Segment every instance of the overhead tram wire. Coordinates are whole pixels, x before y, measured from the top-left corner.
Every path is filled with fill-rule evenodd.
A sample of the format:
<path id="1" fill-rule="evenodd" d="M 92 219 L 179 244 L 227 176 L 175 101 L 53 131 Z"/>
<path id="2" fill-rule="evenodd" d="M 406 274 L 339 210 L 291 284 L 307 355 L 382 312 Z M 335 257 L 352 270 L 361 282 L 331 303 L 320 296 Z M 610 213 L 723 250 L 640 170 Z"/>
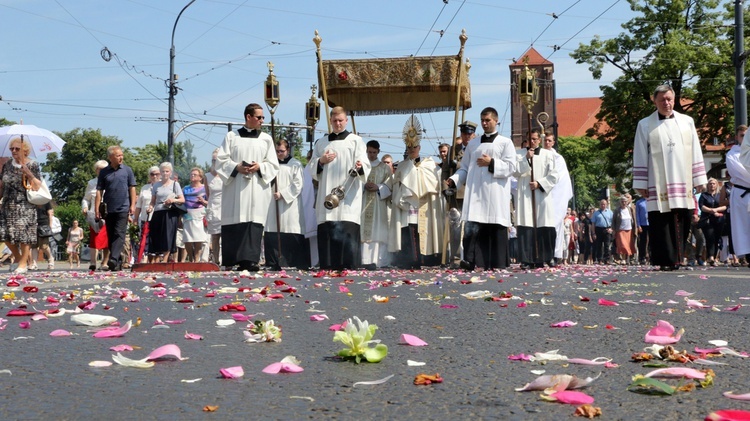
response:
<path id="1" fill-rule="evenodd" d="M 417 56 L 433 29 L 437 23 L 438 20 L 447 6 L 447 2 L 444 2 L 443 6 L 438 14 L 429 30 L 427 32 L 422 42 L 413 56 Z"/>
<path id="2" fill-rule="evenodd" d="M 562 12 L 559 14 L 555 14 L 554 11 L 551 15 L 553 19 L 552 20 L 536 38 L 533 42 L 532 40 L 531 46 L 533 46 L 550 27 L 559 17 L 563 15 L 569 10 L 581 1 L 582 0 L 577 0 L 577 1 L 567 8 Z"/>
<path id="3" fill-rule="evenodd" d="M 603 11 L 597 16 L 559 46 L 556 45 L 552 52 L 545 58 L 547 60 L 557 51 L 568 43 L 572 40 L 589 26 L 602 17 L 606 13 L 614 7 L 621 0 L 615 0 L 610 6 Z"/>
<path id="4" fill-rule="evenodd" d="M 440 36 L 437 41 L 430 55 L 430 56 L 434 55 L 435 50 L 437 49 L 438 45 L 443 38 L 443 36 L 448 30 L 452 23 L 455 19 L 457 15 L 465 4 L 467 0 L 463 0 L 461 4 L 456 11 L 451 19 L 448 23 L 443 30 L 439 31 Z"/>

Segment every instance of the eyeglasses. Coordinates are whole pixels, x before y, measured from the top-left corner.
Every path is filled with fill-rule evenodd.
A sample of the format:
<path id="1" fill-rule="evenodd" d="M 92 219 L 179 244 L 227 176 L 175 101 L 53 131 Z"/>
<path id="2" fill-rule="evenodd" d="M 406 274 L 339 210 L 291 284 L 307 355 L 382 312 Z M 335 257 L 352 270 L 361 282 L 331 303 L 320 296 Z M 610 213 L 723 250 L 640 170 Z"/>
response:
<path id="1" fill-rule="evenodd" d="M 156 173 L 150 173 L 150 176 L 160 176 L 160 173 L 158 172 L 154 172 Z"/>
<path id="2" fill-rule="evenodd" d="M 12 152 L 19 151 L 22 149 L 19 147 L 10 147 L 9 150 Z"/>
<path id="3" fill-rule="evenodd" d="M 257 119 L 259 120 L 263 120 L 266 118 L 262 115 L 260 116 L 253 116 Z"/>

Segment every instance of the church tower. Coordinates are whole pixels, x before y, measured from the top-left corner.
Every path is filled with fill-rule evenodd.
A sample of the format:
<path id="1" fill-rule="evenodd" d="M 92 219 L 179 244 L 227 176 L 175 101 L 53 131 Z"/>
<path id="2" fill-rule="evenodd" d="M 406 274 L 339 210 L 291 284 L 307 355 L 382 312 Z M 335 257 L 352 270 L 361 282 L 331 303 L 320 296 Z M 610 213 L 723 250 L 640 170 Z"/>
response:
<path id="1" fill-rule="evenodd" d="M 516 148 L 521 147 L 522 142 L 528 138 L 529 128 L 529 121 L 527 109 L 521 101 L 518 87 L 520 76 L 526 65 L 535 76 L 535 80 L 538 91 L 537 101 L 532 108 L 531 129 L 540 128 L 537 119 L 540 113 L 544 112 L 548 114 L 549 118 L 545 125 L 545 131 L 552 131 L 556 133 L 555 126 L 556 119 L 555 106 L 554 65 L 539 54 L 532 46 L 520 58 L 510 65 L 511 107 L 511 138 Z"/>

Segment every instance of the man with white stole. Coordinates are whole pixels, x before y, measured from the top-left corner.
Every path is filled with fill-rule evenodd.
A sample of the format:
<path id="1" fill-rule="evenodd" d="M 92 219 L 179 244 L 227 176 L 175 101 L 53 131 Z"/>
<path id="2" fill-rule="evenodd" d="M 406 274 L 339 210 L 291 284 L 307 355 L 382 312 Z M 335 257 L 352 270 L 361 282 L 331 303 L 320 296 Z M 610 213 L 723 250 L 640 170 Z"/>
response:
<path id="1" fill-rule="evenodd" d="M 670 85 L 660 85 L 654 90 L 653 101 L 657 109 L 653 114 L 639 121 L 634 141 L 633 158 L 633 187 L 641 196 L 646 198 L 649 222 L 651 263 L 660 266 L 660 270 L 667 271 L 678 269 L 682 260 L 682 246 L 690 231 L 692 213 L 695 208 L 693 189 L 698 193 L 702 192 L 707 181 L 701 147 L 693 119 L 686 115 L 673 111 L 675 100 L 675 93 Z"/>
<path id="2" fill-rule="evenodd" d="M 282 139 L 276 142 L 276 152 L 279 163 L 279 170 L 276 180 L 276 187 L 273 196 L 273 201 L 268 210 L 268 218 L 265 227 L 265 239 L 264 244 L 266 261 L 268 266 L 276 270 L 286 266 L 301 269 L 310 269 L 310 256 L 308 242 L 305 238 L 306 227 L 303 203 L 301 195 L 304 183 L 304 168 L 300 161 L 292 156 L 289 144 L 286 140 Z"/>
<path id="3" fill-rule="evenodd" d="M 245 123 L 243 127 L 227 134 L 217 155 L 216 170 L 223 183 L 221 218 L 222 262 L 227 269 L 238 265 L 239 270 L 258 271 L 259 267 L 263 229 L 266 222 L 273 194 L 271 183 L 279 171 L 279 166 L 272 137 L 260 130 L 264 118 L 263 109 L 258 103 L 251 103 L 244 110 Z"/>
<path id="4" fill-rule="evenodd" d="M 313 178 L 319 182 L 316 204 L 316 213 L 318 225 L 318 248 L 320 268 L 326 270 L 358 269 L 361 264 L 360 231 L 363 186 L 370 172 L 370 163 L 367 157 L 365 144 L 359 136 L 346 131 L 348 120 L 344 107 L 336 106 L 330 112 L 331 133 L 317 140 L 314 147 L 311 165 Z M 326 198 L 337 188 L 343 189 L 343 197 L 330 209 L 325 206 Z"/>
<path id="5" fill-rule="evenodd" d="M 569 244 L 565 241 L 564 225 L 567 214 L 568 204 L 573 195 L 572 184 L 567 166 L 565 160 L 560 153 L 554 149 L 556 141 L 553 133 L 546 133 L 543 147 L 554 154 L 555 158 L 555 167 L 558 173 L 558 180 L 555 186 L 550 193 L 550 198 L 555 207 L 555 218 L 558 220 L 555 227 L 556 231 L 556 239 L 554 253 L 555 264 L 563 260 L 567 255 L 568 248 Z"/>
<path id="6" fill-rule="evenodd" d="M 371 270 L 388 265 L 389 261 L 388 244 L 388 202 L 387 198 L 391 193 L 384 183 L 392 176 L 391 167 L 381 161 L 378 157 L 380 150 L 380 143 L 374 139 L 366 143 L 367 156 L 371 166 L 371 170 L 364 186 L 362 216 L 360 229 L 361 241 L 362 264 L 364 268 Z"/>
<path id="7" fill-rule="evenodd" d="M 530 134 L 529 147 L 520 150 L 517 156 L 518 162 L 517 171 L 514 175 L 518 178 L 517 189 L 517 238 L 519 257 L 522 269 L 541 268 L 546 264 L 552 267 L 556 266 L 553 259 L 556 240 L 556 227 L 559 221 L 555 211 L 556 207 L 551 194 L 558 181 L 559 175 L 555 165 L 555 155 L 550 151 L 540 147 L 540 133 L 538 129 L 533 129 Z"/>
<path id="8" fill-rule="evenodd" d="M 389 235 L 388 250 L 395 253 L 393 260 L 395 266 L 406 269 L 420 269 L 427 259 L 431 263 L 436 261 L 435 256 L 441 253 L 444 216 L 439 182 L 440 178 L 439 170 L 432 157 L 420 157 L 419 153 L 421 149 L 419 136 L 408 136 L 404 139 L 408 157 L 399 163 L 397 169 L 388 183 L 392 192 L 391 199 L 392 208 Z"/>
<path id="9" fill-rule="evenodd" d="M 747 255 L 750 254 L 750 140 L 747 139 L 748 135 L 746 130 L 744 137 L 738 139 L 739 143 L 734 145 L 726 155 L 726 165 L 733 185 L 730 197 L 729 215 L 731 219 L 732 243 L 735 255 L 739 257 L 746 254 L 746 260 L 750 260 Z"/>
<path id="10" fill-rule="evenodd" d="M 445 183 L 448 187 L 455 188 L 466 186 L 461 215 L 464 226 L 463 242 L 464 258 L 460 263 L 461 268 L 469 270 L 479 267 L 489 270 L 504 269 L 509 266 L 508 229 L 511 225 L 511 176 L 516 170 L 516 153 L 512 142 L 509 138 L 499 135 L 497 131 L 498 115 L 494 108 L 486 107 L 480 114 L 480 123 L 484 133 L 481 137 L 472 139 L 466 147 L 460 168 Z"/>

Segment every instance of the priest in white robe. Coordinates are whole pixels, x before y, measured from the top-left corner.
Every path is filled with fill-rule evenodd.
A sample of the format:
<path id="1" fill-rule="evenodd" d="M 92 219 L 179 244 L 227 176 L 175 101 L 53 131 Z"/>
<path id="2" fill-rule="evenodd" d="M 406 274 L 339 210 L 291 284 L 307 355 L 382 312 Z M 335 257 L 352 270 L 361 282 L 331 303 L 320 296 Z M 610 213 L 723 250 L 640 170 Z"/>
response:
<path id="1" fill-rule="evenodd" d="M 293 267 L 299 269 L 310 269 L 310 256 L 308 248 L 308 242 L 305 238 L 306 227 L 305 220 L 305 214 L 301 195 L 304 183 L 304 167 L 301 162 L 291 155 L 291 148 L 286 140 L 282 139 L 276 142 L 276 152 L 279 163 L 279 170 L 274 187 L 273 200 L 268 210 L 268 218 L 265 227 L 265 239 L 264 243 L 266 264 L 274 270 L 279 270 L 283 267 Z"/>
<path id="2" fill-rule="evenodd" d="M 735 144 L 726 155 L 727 172 L 731 175 L 732 187 L 730 198 L 729 214 L 731 227 L 731 241 L 735 255 L 740 256 L 750 254 L 750 142 L 746 131 L 744 138 L 738 138 L 739 144 Z"/>
<path id="3" fill-rule="evenodd" d="M 555 226 L 556 236 L 554 255 L 556 262 L 562 261 L 566 258 L 569 244 L 566 240 L 564 225 L 570 199 L 573 197 L 573 190 L 570 175 L 564 158 L 554 148 L 556 141 L 553 133 L 549 133 L 545 135 L 544 149 L 554 153 L 555 159 L 555 167 L 558 173 L 558 180 L 555 186 L 550 193 L 550 199 L 553 203 L 555 208 L 554 212 L 557 222 Z"/>
<path id="4" fill-rule="evenodd" d="M 555 211 L 556 207 L 551 194 L 557 184 L 559 176 L 555 164 L 555 155 L 550 151 L 540 147 L 540 132 L 535 128 L 530 135 L 529 148 L 521 149 L 517 155 L 518 163 L 518 168 L 515 174 L 518 180 L 517 191 L 517 206 L 516 210 L 519 260 L 522 268 L 542 267 L 546 264 L 552 267 L 556 266 L 553 259 L 556 240 L 556 227 L 558 220 Z"/>
<path id="5" fill-rule="evenodd" d="M 433 265 L 438 263 L 442 245 L 443 223 L 444 217 L 437 165 L 431 157 L 420 157 L 421 148 L 418 137 L 406 138 L 407 158 L 400 162 L 392 178 L 387 183 L 392 191 L 391 200 L 392 205 L 388 249 L 394 253 L 393 264 L 402 269 L 420 269 L 422 265 Z"/>
<path id="6" fill-rule="evenodd" d="M 341 107 L 334 107 L 331 111 L 330 120 L 332 133 L 316 141 L 311 161 L 314 179 L 318 181 L 318 191 L 316 203 L 316 213 L 318 225 L 318 250 L 321 269 L 330 270 L 357 269 L 361 266 L 360 229 L 363 186 L 370 172 L 370 164 L 366 154 L 366 147 L 360 136 L 351 133 L 346 130 L 348 122 L 346 111 Z M 340 198 L 333 191 L 334 189 L 341 194 Z"/>
<path id="7" fill-rule="evenodd" d="M 244 109 L 245 125 L 236 131 L 228 132 L 217 155 L 216 171 L 223 181 L 221 215 L 222 264 L 227 268 L 238 266 L 240 270 L 258 271 L 263 231 L 273 194 L 271 183 L 278 173 L 279 165 L 276 155 L 274 143 L 270 135 L 260 131 L 264 118 L 263 109 L 259 104 L 251 103 Z"/>
<path id="8" fill-rule="evenodd" d="M 463 243 L 464 257 L 460 264 L 462 268 L 469 270 L 479 267 L 487 270 L 504 269 L 509 266 L 508 229 L 511 225 L 511 176 L 516 170 L 516 159 L 514 145 L 510 139 L 499 135 L 497 131 L 498 115 L 494 108 L 488 107 L 481 111 L 481 126 L 484 132 L 483 136 L 472 139 L 466 147 L 460 168 L 445 182 L 447 186 L 454 188 L 466 187 L 461 215 L 464 226 Z"/>
<path id="9" fill-rule="evenodd" d="M 646 198 L 649 222 L 651 262 L 662 270 L 667 271 L 678 269 L 683 258 L 682 247 L 690 231 L 692 214 L 695 208 L 693 189 L 698 193 L 702 192 L 707 181 L 701 147 L 693 119 L 688 116 L 674 111 L 675 94 L 670 85 L 660 85 L 655 90 L 653 100 L 657 109 L 653 114 L 639 121 L 634 141 L 633 156 L 633 187 L 641 196 Z"/>
<path id="10" fill-rule="evenodd" d="M 366 147 L 368 159 L 370 161 L 371 169 L 364 187 L 361 227 L 360 225 L 362 263 L 363 267 L 372 270 L 378 267 L 383 267 L 389 265 L 388 240 L 388 213 L 390 191 L 385 184 L 392 175 L 391 167 L 381 161 L 378 157 L 380 150 L 380 145 L 378 141 L 372 140 L 367 142 Z"/>

